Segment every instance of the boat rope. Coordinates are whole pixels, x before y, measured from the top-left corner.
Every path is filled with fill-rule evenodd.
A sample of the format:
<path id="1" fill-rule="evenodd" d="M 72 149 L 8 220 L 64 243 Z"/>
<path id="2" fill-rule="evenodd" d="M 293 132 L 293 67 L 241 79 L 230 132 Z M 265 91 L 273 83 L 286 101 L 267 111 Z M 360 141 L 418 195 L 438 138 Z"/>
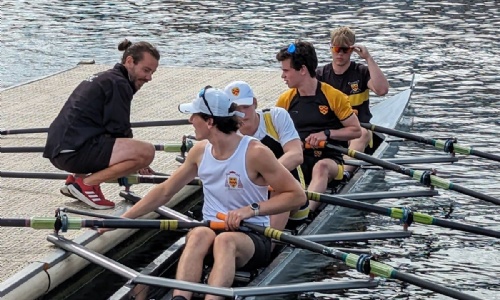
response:
<path id="1" fill-rule="evenodd" d="M 454 154 L 454 143 L 458 142 L 457 141 L 456 139 L 447 139 L 444 143 L 443 147 L 443 151 L 446 153 L 449 153 Z"/>
<path id="2" fill-rule="evenodd" d="M 182 140 L 180 151 L 181 152 L 180 155 L 182 158 L 185 158 L 186 154 L 190 149 L 193 145 L 191 141 L 190 146 L 189 148 L 187 145 L 187 140 L 188 136 L 187 135 L 183 135 Z"/>
<path id="3" fill-rule="evenodd" d="M 401 217 L 400 223 L 404 225 L 406 229 L 409 225 L 410 227 L 413 222 L 413 213 L 410 207 L 404 207 L 400 210 L 402 210 L 402 219 Z"/>
<path id="4" fill-rule="evenodd" d="M 367 254 L 361 254 L 358 259 L 356 264 L 356 268 L 358 272 L 368 275 L 371 273 L 371 265 L 370 267 L 371 256 Z"/>
<path id="5" fill-rule="evenodd" d="M 127 191 L 129 190 L 129 189 L 132 185 L 131 183 L 130 185 L 128 178 L 126 177 L 121 177 L 117 179 L 117 181 L 119 185 L 120 186 L 124 186 Z"/>
<path id="6" fill-rule="evenodd" d="M 67 232 L 68 228 L 69 222 L 67 214 L 62 214 L 61 217 L 61 221 L 62 225 L 61 230 L 63 232 Z"/>
<path id="7" fill-rule="evenodd" d="M 426 186 L 431 186 L 431 175 L 433 175 L 433 172 L 429 170 L 425 170 L 420 177 L 420 183 Z"/>
<path id="8" fill-rule="evenodd" d="M 57 235 L 59 231 L 60 231 L 63 226 L 63 224 L 60 211 L 61 211 L 60 208 L 57 208 L 55 212 L 55 217 L 56 219 L 54 223 L 54 233 Z"/>

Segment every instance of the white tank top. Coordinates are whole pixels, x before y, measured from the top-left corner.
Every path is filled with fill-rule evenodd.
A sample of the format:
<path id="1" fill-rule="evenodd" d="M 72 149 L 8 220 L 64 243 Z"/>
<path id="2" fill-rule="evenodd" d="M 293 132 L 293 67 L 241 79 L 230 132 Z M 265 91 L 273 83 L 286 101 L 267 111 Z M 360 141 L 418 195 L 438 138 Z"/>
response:
<path id="1" fill-rule="evenodd" d="M 243 136 L 235 152 L 227 160 L 218 160 L 213 157 L 212 152 L 212 143 L 207 143 L 198 171 L 198 175 L 201 180 L 203 185 L 204 203 L 202 211 L 204 220 L 218 220 L 216 217 L 217 212 L 225 213 L 251 204 L 255 202 L 259 202 L 267 200 L 268 190 L 268 186 L 260 186 L 253 183 L 249 178 L 246 169 L 246 153 L 250 142 L 257 139 L 249 136 Z M 249 218 L 245 221 L 265 226 L 269 226 L 269 216 L 258 216 Z"/>

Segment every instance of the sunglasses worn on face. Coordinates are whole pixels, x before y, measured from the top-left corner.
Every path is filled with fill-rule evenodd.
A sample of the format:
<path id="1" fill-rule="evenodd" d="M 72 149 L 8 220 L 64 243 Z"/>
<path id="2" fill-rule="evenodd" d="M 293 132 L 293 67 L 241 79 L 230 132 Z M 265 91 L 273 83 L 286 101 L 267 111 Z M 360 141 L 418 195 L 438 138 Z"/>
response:
<path id="1" fill-rule="evenodd" d="M 353 47 L 352 46 L 348 47 L 331 46 L 331 48 L 332 48 L 334 52 L 338 54 L 339 53 L 342 51 L 344 53 L 348 54 L 352 52 L 353 51 Z"/>
<path id="2" fill-rule="evenodd" d="M 199 93 L 199 97 L 201 97 L 203 99 L 204 103 L 207 107 L 212 117 L 214 117 L 213 113 L 208 103 L 208 102 L 205 97 L 206 90 L 209 88 L 213 88 L 210 86 L 206 86 L 206 87 L 202 89 Z"/>

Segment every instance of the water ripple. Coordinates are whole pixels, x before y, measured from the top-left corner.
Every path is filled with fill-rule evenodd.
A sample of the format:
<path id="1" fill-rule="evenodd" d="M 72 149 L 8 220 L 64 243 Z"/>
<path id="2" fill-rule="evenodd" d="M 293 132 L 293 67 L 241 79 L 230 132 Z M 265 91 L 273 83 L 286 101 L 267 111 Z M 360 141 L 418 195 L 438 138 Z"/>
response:
<path id="1" fill-rule="evenodd" d="M 329 30 L 340 25 L 348 25 L 356 29 L 358 41 L 366 45 L 389 79 L 392 94 L 407 87 L 412 72 L 419 72 L 419 79 L 405 123 L 406 128 L 417 134 L 442 138 L 456 137 L 462 145 L 472 145 L 478 150 L 499 154 L 500 100 L 500 7 L 497 1 L 429 1 L 425 0 L 317 1 L 162 1 L 158 0 L 100 1 L 29 1 L 3 0 L 0 4 L 0 23 L 2 58 L 0 62 L 0 89 L 71 67 L 83 59 L 94 59 L 99 63 L 111 64 L 119 60 L 119 54 L 115 49 L 120 40 L 127 37 L 135 41 L 143 39 L 155 43 L 163 54 L 161 64 L 166 65 L 235 68 L 279 68 L 274 56 L 279 49 L 299 37 L 311 41 L 316 45 L 320 64 L 330 61 L 328 45 Z M 494 299 L 500 290 L 498 275 L 500 268 L 499 243 L 495 240 L 433 226 L 413 225 L 414 234 L 410 239 L 378 242 L 370 242 L 367 246 L 379 253 L 382 261 L 435 282 L 462 289 L 484 299 Z M 389 199 L 381 201 L 377 205 L 396 207 L 410 205 L 420 212 L 443 217 L 451 205 L 455 208 L 450 220 L 500 231 L 500 208 L 486 202 L 451 191 L 440 191 L 440 195 L 432 198 Z M 452 164 L 437 164 L 438 175 L 475 190 L 500 198 L 500 164 L 488 160 L 470 156 Z M 443 297 L 415 287 L 388 280 L 375 292 L 370 290 L 348 291 L 339 295 L 317 295 L 329 299 L 443 299 Z M 304 253 L 305 259 L 295 263 L 296 277 L 302 280 L 330 280 L 341 277 L 365 278 L 340 264 L 311 253 Z M 396 190 L 415 189 L 418 184 L 405 176 L 388 172 L 374 177 L 377 181 L 364 185 L 365 190 L 385 189 Z M 372 215 L 358 215 L 343 223 L 353 227 L 371 230 L 395 230 L 400 228 L 393 219 Z M 400 144 L 399 156 L 436 155 L 436 150 L 413 143 Z M 373 103 L 381 100 L 374 97 Z"/>

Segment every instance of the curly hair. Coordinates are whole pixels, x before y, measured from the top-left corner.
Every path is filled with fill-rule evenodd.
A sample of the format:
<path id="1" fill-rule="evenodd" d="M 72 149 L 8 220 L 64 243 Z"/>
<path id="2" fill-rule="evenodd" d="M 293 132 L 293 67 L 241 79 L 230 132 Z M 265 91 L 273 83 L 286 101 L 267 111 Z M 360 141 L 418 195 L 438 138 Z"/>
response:
<path id="1" fill-rule="evenodd" d="M 306 67 L 311 77 L 316 77 L 316 69 L 318 65 L 318 60 L 315 49 L 312 43 L 298 40 L 288 46 L 281 49 L 276 55 L 276 59 L 281 62 L 287 59 L 291 59 L 291 64 L 292 68 L 298 71 L 304 66 Z M 294 51 L 290 51 L 290 48 L 293 48 L 292 45 L 294 46 Z"/>

